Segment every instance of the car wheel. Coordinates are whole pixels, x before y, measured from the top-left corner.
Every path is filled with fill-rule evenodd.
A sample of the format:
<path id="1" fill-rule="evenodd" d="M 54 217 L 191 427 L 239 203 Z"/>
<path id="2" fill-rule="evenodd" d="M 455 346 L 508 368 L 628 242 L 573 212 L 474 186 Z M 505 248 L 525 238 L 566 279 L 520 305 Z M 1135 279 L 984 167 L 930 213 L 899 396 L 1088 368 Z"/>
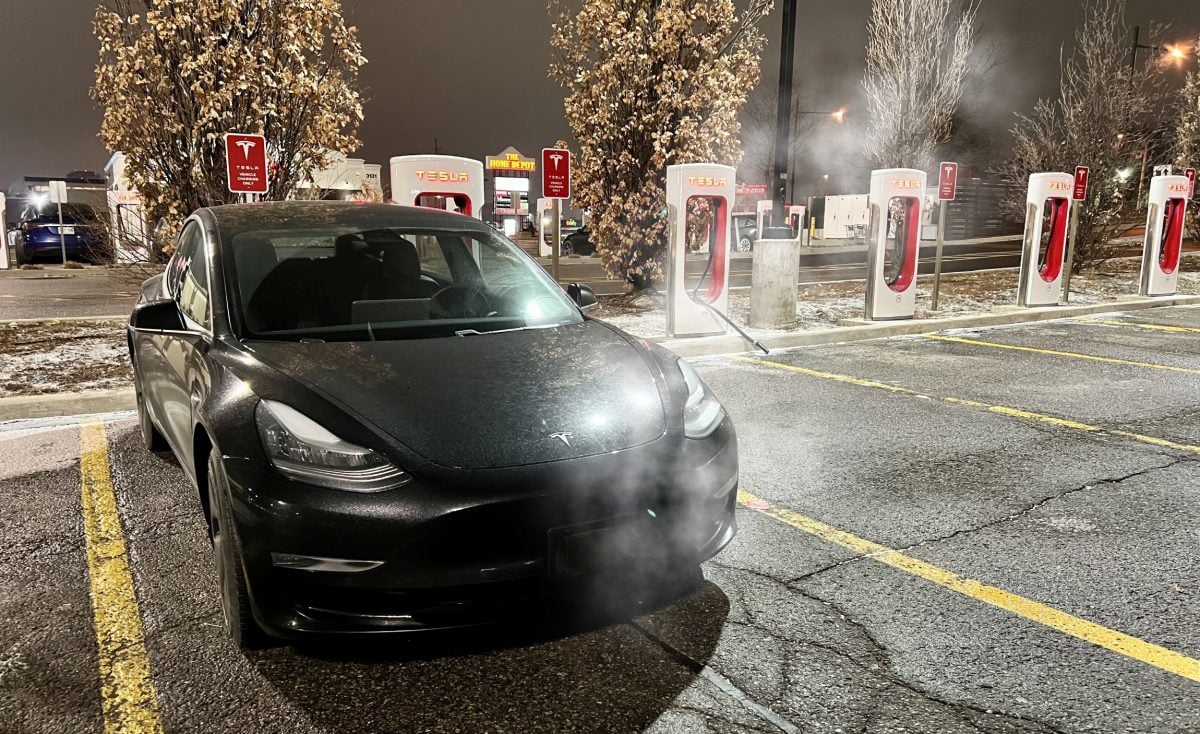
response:
<path id="1" fill-rule="evenodd" d="M 14 246 L 14 253 L 15 265 L 17 268 L 29 262 L 25 255 L 23 244 L 17 241 Z"/>
<path id="2" fill-rule="evenodd" d="M 738 244 L 738 252 L 747 252 L 751 251 L 752 245 L 752 241 L 747 237 L 742 237 Z"/>
<path id="3" fill-rule="evenodd" d="M 146 407 L 144 397 L 140 389 L 136 393 L 136 402 L 139 422 L 144 446 L 148 451 L 159 454 L 168 452 L 170 448 L 163 436 L 154 425 Z"/>
<path id="4" fill-rule="evenodd" d="M 266 635 L 254 620 L 245 574 L 242 551 L 227 499 L 226 484 L 222 465 L 217 452 L 213 451 L 209 455 L 207 476 L 210 532 L 224 624 L 227 633 L 240 649 L 255 649 L 265 646 L 268 640 Z"/>

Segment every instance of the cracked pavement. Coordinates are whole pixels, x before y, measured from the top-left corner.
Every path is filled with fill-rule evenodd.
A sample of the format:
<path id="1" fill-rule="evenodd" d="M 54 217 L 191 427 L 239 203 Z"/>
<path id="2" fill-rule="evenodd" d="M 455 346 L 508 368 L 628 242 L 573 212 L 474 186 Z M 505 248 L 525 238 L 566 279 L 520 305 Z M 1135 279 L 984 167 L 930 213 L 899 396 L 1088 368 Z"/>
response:
<path id="1" fill-rule="evenodd" d="M 739 508 L 740 535 L 689 587 L 656 599 L 627 599 L 622 614 L 574 621 L 539 618 L 530 625 L 351 646 L 286 645 L 242 655 L 224 637 L 206 534 L 194 493 L 176 464 L 142 451 L 134 422 L 109 424 L 111 467 L 164 728 L 170 732 L 796 732 L 949 733 L 1086 732 L 1196 734 L 1200 731 L 1200 684 L 889 567 L 752 509 Z M 1200 656 L 1200 453 L 1152 445 L 1105 432 L 1088 432 L 925 398 L 798 374 L 768 366 L 715 358 L 695 362 L 739 428 L 743 487 L 761 499 L 942 568 L 1196 659 Z M 102 720 L 80 514 L 77 427 L 0 428 L 0 732 L 100 732 Z M 1200 375 L 914 338 L 901 338 L 797 350 L 769 356 L 773 361 L 1200 446 Z M 1171 333 L 1098 323 L 1113 320 L 1200 328 L 1200 308 L 1181 307 L 954 334 L 978 340 L 1200 369 L 1200 333 Z"/>

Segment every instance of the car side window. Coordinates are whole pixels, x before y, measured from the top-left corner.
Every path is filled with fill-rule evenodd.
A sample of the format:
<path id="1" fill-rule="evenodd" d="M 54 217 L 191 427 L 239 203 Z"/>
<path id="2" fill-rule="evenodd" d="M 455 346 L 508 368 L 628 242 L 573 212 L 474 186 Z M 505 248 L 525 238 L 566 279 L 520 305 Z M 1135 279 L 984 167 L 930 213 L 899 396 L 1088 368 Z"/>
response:
<path id="1" fill-rule="evenodd" d="M 207 250 L 203 235 L 198 225 L 191 223 L 185 229 L 179 241 L 179 249 L 176 255 L 179 259 L 171 291 L 181 310 L 189 319 L 205 328 L 211 328 L 209 317 L 209 287 Z"/>

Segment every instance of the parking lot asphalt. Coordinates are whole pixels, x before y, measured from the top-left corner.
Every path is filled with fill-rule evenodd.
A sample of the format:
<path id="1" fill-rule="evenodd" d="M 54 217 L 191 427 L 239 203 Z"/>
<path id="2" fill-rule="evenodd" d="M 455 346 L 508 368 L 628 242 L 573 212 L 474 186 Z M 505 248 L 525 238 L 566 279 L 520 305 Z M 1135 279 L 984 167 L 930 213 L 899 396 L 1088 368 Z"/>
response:
<path id="1" fill-rule="evenodd" d="M 0 271 L 0 319 L 25 319 L 102 316 L 128 314 L 136 300 L 140 275 L 132 271 L 120 270 L 91 266 L 80 269 L 65 270 L 58 266 L 46 265 L 40 270 L 18 270 Z"/>
<path id="2" fill-rule="evenodd" d="M 224 638 L 208 543 L 195 492 L 175 463 L 144 452 L 131 419 L 0 425 L 0 732 L 94 732 L 126 721 L 125 731 L 300 732 L 1123 732 L 1200 733 L 1200 442 L 1200 307 L 1179 307 L 1017 326 L 800 349 L 766 356 L 716 357 L 694 361 L 738 426 L 742 469 L 739 537 L 684 590 L 646 599 L 614 589 L 617 607 L 570 623 L 544 617 L 518 629 L 448 634 L 356 645 L 287 646 L 241 654 Z M 104 523 L 103 495 L 107 486 L 120 522 Z M 129 607 L 121 601 L 121 578 L 130 582 Z"/>

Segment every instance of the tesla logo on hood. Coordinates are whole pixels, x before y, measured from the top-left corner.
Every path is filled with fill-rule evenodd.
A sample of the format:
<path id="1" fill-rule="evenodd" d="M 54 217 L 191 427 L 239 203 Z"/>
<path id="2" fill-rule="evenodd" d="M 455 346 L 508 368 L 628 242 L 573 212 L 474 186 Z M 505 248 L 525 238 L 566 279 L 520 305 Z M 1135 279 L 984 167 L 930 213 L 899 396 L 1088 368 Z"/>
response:
<path id="1" fill-rule="evenodd" d="M 573 433 L 569 432 L 555 432 L 547 435 L 548 438 L 561 440 L 567 447 L 571 446 L 570 440 L 573 436 Z"/>

